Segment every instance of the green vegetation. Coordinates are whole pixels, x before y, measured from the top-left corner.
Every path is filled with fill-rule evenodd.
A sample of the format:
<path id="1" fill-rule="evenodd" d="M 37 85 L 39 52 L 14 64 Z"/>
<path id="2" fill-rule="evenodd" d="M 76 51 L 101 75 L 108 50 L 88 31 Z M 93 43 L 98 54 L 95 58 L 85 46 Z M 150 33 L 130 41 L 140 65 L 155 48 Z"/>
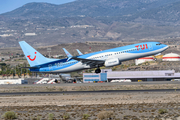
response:
<path id="1" fill-rule="evenodd" d="M 13 78 L 15 75 L 19 75 L 17 76 L 20 77 L 23 75 L 26 76 L 28 73 L 28 75 L 32 75 L 32 74 L 28 69 L 22 68 L 20 67 L 28 67 L 30 66 L 25 63 L 21 64 L 18 64 L 20 65 L 14 66 L 15 67 L 8 65 L 10 64 L 6 65 L 8 64 L 0 64 L 1 72 L 0 70 L 0 75 L 2 75 L 4 77 L 10 77 L 8 76 L 13 75 Z"/>
<path id="2" fill-rule="evenodd" d="M 49 120 L 54 120 L 54 114 L 50 113 L 49 112 L 48 119 Z"/>
<path id="3" fill-rule="evenodd" d="M 67 113 L 66 112 L 63 116 L 64 119 L 69 119 L 70 117 L 71 116 Z"/>
<path id="4" fill-rule="evenodd" d="M 6 112 L 1 116 L 6 120 L 10 120 L 18 118 L 17 117 L 16 113 L 12 111 L 8 111 Z"/>
<path id="5" fill-rule="evenodd" d="M 83 114 L 83 119 L 87 119 L 91 116 L 89 114 Z"/>
<path id="6" fill-rule="evenodd" d="M 163 114 L 168 113 L 167 109 L 159 109 L 158 112 L 159 114 Z"/>

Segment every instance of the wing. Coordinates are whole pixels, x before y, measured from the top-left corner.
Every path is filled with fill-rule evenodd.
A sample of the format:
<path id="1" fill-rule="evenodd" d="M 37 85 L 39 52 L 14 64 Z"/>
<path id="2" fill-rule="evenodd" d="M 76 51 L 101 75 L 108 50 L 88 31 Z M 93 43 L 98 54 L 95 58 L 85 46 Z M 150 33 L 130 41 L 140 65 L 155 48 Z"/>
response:
<path id="1" fill-rule="evenodd" d="M 87 59 L 75 57 L 71 58 L 78 61 L 80 61 L 84 64 L 93 66 L 100 65 L 98 66 L 103 66 L 105 61 L 103 60 L 99 60 Z"/>

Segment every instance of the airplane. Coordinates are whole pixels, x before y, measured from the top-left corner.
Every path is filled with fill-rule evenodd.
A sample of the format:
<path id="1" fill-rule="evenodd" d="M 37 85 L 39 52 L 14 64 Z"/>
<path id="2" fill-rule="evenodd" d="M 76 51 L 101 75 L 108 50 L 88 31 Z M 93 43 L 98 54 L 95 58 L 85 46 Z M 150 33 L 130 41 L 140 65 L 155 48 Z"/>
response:
<path id="1" fill-rule="evenodd" d="M 20 41 L 19 43 L 23 51 L 26 58 L 30 65 L 31 66 L 26 68 L 28 68 L 33 72 L 54 73 L 67 73 L 71 72 L 85 69 L 96 68 L 95 73 L 100 73 L 101 71 L 100 67 L 104 66 L 106 67 L 110 67 L 118 65 L 120 65 L 122 61 L 125 61 L 144 57 L 158 54 L 164 51 L 168 48 L 168 46 L 159 42 L 147 42 L 134 44 L 115 48 L 110 49 L 91 53 L 86 54 L 73 57 L 73 56 L 69 54 L 67 53 L 70 53 L 65 50 L 69 57 L 64 59 L 53 59 L 44 57 L 44 56 L 24 41 Z"/>

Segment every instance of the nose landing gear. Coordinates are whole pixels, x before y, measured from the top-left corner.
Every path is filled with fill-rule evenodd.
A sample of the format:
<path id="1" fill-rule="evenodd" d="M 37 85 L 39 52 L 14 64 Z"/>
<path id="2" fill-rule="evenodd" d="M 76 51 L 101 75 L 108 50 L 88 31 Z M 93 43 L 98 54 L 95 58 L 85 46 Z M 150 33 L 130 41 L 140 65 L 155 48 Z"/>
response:
<path id="1" fill-rule="evenodd" d="M 99 68 L 98 67 L 95 71 L 95 73 L 101 73 L 101 69 Z"/>

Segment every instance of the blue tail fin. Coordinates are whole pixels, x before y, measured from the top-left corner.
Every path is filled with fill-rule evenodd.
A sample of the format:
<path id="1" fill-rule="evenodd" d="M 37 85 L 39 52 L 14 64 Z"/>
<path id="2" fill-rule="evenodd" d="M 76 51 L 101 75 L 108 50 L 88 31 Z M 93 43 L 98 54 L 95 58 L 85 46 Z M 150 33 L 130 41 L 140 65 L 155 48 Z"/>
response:
<path id="1" fill-rule="evenodd" d="M 77 49 L 76 49 L 79 54 L 79 55 L 83 55 L 83 53 L 82 53 Z"/>
<path id="2" fill-rule="evenodd" d="M 52 59 L 44 57 L 44 56 L 32 47 L 27 43 L 24 41 L 20 41 L 19 43 L 23 51 L 25 56 L 28 61 L 28 63 L 29 63 L 31 67 L 40 65 L 45 64 L 49 62 L 57 61 L 59 59 Z"/>

